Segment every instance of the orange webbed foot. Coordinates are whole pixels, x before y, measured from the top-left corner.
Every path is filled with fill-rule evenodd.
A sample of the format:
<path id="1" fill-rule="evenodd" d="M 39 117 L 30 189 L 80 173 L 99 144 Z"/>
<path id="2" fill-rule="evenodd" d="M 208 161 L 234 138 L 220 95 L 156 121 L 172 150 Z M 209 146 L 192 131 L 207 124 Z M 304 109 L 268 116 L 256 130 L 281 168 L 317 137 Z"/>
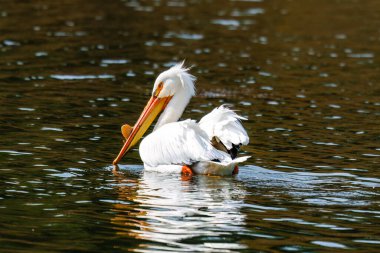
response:
<path id="1" fill-rule="evenodd" d="M 191 168 L 186 165 L 184 165 L 183 164 L 181 173 L 187 175 L 193 175 L 193 172 Z"/>
<path id="2" fill-rule="evenodd" d="M 187 181 L 191 179 L 191 178 L 194 174 L 191 168 L 186 165 L 183 165 L 182 167 L 181 174 L 181 178 L 183 181 Z"/>
<path id="3" fill-rule="evenodd" d="M 125 124 L 121 126 L 121 132 L 124 138 L 127 139 L 131 133 L 133 129 L 133 127 L 129 126 L 131 125 Z"/>

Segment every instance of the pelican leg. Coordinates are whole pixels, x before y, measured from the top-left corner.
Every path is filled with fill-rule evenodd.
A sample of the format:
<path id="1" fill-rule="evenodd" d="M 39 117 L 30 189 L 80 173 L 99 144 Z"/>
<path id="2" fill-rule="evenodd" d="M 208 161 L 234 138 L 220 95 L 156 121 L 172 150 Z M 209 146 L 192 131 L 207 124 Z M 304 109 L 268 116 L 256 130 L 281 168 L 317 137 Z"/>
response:
<path id="1" fill-rule="evenodd" d="M 194 174 L 191 168 L 186 165 L 183 165 L 182 168 L 181 173 L 184 175 L 190 176 Z"/>
<path id="2" fill-rule="evenodd" d="M 237 164 L 234 168 L 233 173 L 232 171 L 232 175 L 234 175 L 238 174 L 239 170 L 238 166 Z"/>
<path id="3" fill-rule="evenodd" d="M 191 168 L 186 165 L 184 165 L 182 166 L 181 175 L 181 180 L 183 181 L 187 181 L 191 180 L 191 179 L 194 174 L 194 173 Z"/>

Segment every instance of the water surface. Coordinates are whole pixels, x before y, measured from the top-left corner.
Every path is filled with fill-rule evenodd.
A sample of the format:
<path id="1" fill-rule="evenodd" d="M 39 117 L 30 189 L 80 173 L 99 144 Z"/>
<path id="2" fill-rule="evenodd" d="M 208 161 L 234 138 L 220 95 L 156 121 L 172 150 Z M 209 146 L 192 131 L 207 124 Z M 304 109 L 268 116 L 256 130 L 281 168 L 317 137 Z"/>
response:
<path id="1" fill-rule="evenodd" d="M 236 0 L 224 1 L 89 1 L 83 4 L 73 0 L 55 1 L 4 1 L 0 3 L 0 103 L 1 136 L 0 157 L 0 251 L 7 252 L 280 252 L 376 252 L 380 243 L 380 172 L 380 132 L 380 64 L 380 2 L 375 0 L 319 1 Z M 144 172 L 136 148 L 123 160 L 118 173 L 113 173 L 110 165 L 121 145 L 120 124 L 135 122 L 147 100 L 156 75 L 183 59 L 193 67 L 191 71 L 197 78 L 197 95 L 188 106 L 183 117 L 197 119 L 220 104 L 228 103 L 249 119 L 244 124 L 251 138 L 251 144 L 243 149 L 243 154 L 253 156 L 240 169 L 239 175 L 229 178 L 195 176 L 190 179 L 179 176 Z"/>

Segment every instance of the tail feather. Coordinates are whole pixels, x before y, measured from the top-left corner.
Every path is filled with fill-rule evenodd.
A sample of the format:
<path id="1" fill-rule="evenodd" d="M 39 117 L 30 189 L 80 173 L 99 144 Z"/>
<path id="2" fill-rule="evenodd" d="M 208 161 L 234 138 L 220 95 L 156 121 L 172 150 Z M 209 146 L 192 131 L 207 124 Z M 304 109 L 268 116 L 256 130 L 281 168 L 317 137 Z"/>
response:
<path id="1" fill-rule="evenodd" d="M 233 172 L 235 166 L 239 163 L 246 161 L 251 156 L 242 156 L 244 157 L 240 157 L 233 159 L 229 160 L 220 162 L 210 161 L 206 161 L 198 162 L 192 165 L 191 167 L 195 174 L 215 175 L 224 176 L 231 176 Z"/>
<path id="2" fill-rule="evenodd" d="M 244 157 L 239 157 L 232 160 L 231 162 L 235 164 L 237 164 L 243 162 L 244 162 L 250 158 L 252 156 L 242 156 Z"/>

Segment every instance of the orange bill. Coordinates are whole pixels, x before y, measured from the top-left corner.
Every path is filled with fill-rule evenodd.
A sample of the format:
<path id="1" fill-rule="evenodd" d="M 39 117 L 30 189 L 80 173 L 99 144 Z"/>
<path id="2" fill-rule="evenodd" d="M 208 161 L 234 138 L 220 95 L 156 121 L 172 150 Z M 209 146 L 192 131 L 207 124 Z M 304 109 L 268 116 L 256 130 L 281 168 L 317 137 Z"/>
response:
<path id="1" fill-rule="evenodd" d="M 115 166 L 122 158 L 142 137 L 158 115 L 164 110 L 166 106 L 169 102 L 172 97 L 159 98 L 155 96 L 152 96 L 145 107 L 138 120 L 125 142 L 118 155 L 113 162 Z"/>

